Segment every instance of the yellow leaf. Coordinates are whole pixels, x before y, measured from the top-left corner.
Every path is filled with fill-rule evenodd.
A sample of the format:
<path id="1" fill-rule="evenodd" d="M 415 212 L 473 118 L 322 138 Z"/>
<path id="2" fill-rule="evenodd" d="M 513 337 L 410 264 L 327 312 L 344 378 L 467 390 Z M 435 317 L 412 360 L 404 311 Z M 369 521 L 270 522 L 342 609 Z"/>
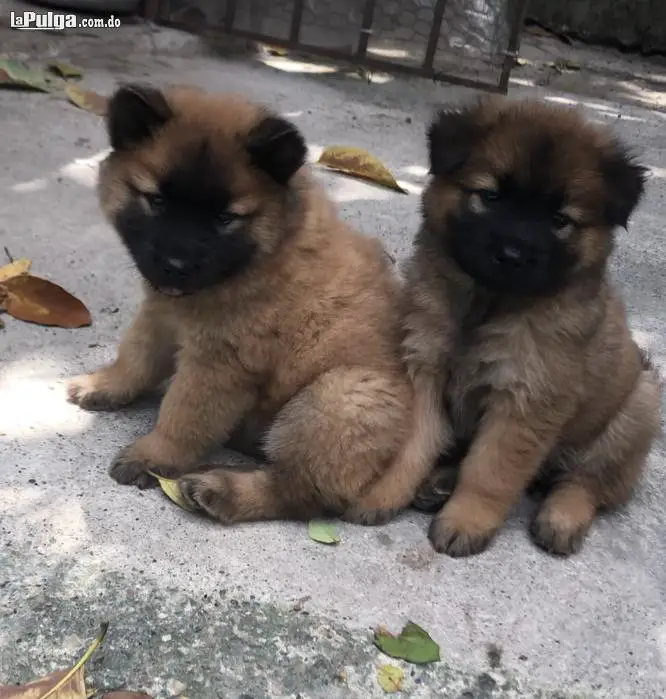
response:
<path id="1" fill-rule="evenodd" d="M 92 91 L 83 89 L 79 85 L 68 83 L 65 87 L 65 92 L 70 102 L 83 109 L 101 116 L 106 115 L 108 102 L 107 98 Z"/>
<path id="2" fill-rule="evenodd" d="M 65 328 L 77 328 L 90 325 L 92 320 L 89 310 L 82 302 L 61 287 L 47 280 L 27 274 L 23 274 L 0 282 L 0 305 L 11 315 L 17 319 L 49 326 L 55 326 Z"/>
<path id="3" fill-rule="evenodd" d="M 27 274 L 31 266 L 31 260 L 23 258 L 21 259 L 15 260 L 8 264 L 0 268 L 0 282 L 3 282 L 14 277 Z"/>
<path id="4" fill-rule="evenodd" d="M 61 62 L 52 62 L 47 65 L 47 69 L 65 79 L 72 78 L 81 78 L 83 74 L 81 70 L 73 65 Z"/>
<path id="5" fill-rule="evenodd" d="M 344 146 L 330 146 L 323 151 L 319 158 L 318 163 L 336 171 L 370 181 L 376 184 L 407 194 L 406 190 L 399 185 L 390 171 L 374 156 L 367 151 L 359 148 Z"/>
<path id="6" fill-rule="evenodd" d="M 158 475 L 153 472 L 149 472 L 152 476 L 156 478 L 163 492 L 176 504 L 182 508 L 191 512 L 196 510 L 184 499 L 177 480 L 169 479 Z"/>
<path id="7" fill-rule="evenodd" d="M 400 691 L 402 688 L 404 677 L 404 671 L 400 668 L 396 666 L 387 664 L 380 667 L 377 672 L 377 678 L 380 685 L 386 693 L 394 693 Z"/>

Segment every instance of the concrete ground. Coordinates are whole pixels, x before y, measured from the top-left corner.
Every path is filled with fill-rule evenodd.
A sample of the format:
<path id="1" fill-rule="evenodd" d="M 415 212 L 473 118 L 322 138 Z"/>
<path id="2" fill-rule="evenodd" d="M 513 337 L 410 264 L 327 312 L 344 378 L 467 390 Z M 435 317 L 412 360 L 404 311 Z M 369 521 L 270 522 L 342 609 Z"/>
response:
<path id="1" fill-rule="evenodd" d="M 96 164 L 107 145 L 102 119 L 49 95 L 0 89 L 0 248 L 33 260 L 33 272 L 61 284 L 84 301 L 95 316 L 93 327 L 77 330 L 50 329 L 5 318 L 0 343 L 0 682 L 22 682 L 75 661 L 104 619 L 111 623 L 107 640 L 87 669 L 97 687 L 144 689 L 160 699 L 370 698 L 384 696 L 374 674 L 387 659 L 372 646 L 371 629 L 381 624 L 397 632 L 408 619 L 426 628 L 441 646 L 442 662 L 429 667 L 407 666 L 403 697 L 599 697 L 655 699 L 666 696 L 666 557 L 664 483 L 666 456 L 663 442 L 654 450 L 644 487 L 626 511 L 598 520 L 582 553 L 569 560 L 556 560 L 535 549 L 525 533 L 531 505 L 521 504 L 489 551 L 461 561 L 434 554 L 426 538 L 428 518 L 412 512 L 377 530 L 340 524 L 341 545 L 328 547 L 312 542 L 302 524 L 266 523 L 225 528 L 178 509 L 157 490 L 144 492 L 116 485 L 105 473 L 116 450 L 150 428 L 156 409 L 148 405 L 116 414 L 90 415 L 65 402 L 64 379 L 107 362 L 140 297 L 137 280 L 126 255 L 99 213 L 94 191 Z M 157 31 L 148 43 L 134 26 L 110 36 L 68 38 L 0 29 L 0 49 L 29 58 L 66 57 L 85 69 L 84 85 L 105 94 L 118 82 L 133 79 L 199 84 L 213 90 L 241 90 L 290 116 L 305 132 L 314 158 L 324 145 L 343 143 L 365 147 L 384 161 L 409 191 L 407 197 L 334 175 L 321 175 L 347 220 L 384 240 L 390 252 L 403 259 L 418 224 L 419 196 L 427 169 L 424 130 L 435 108 L 473 93 L 425 81 L 381 77 L 373 84 L 343 72 L 312 73 L 323 68 L 276 59 L 277 68 L 252 60 L 175 55 L 188 42 L 173 32 Z M 666 364 L 666 240 L 666 115 L 658 110 L 514 83 L 512 95 L 536 94 L 556 102 L 583 102 L 590 118 L 613 125 L 653 170 L 646 197 L 628 232 L 620 234 L 613 267 L 626 296 L 633 327 L 662 369 Z"/>

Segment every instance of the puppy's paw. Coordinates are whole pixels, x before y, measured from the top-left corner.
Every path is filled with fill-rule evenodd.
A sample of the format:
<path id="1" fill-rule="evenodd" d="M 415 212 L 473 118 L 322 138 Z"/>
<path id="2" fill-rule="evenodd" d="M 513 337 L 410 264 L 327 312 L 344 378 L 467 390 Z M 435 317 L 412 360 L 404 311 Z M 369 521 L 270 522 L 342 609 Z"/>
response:
<path id="1" fill-rule="evenodd" d="M 186 501 L 194 508 L 205 512 L 211 517 L 224 523 L 229 524 L 234 521 L 235 509 L 230 477 L 226 479 L 217 468 L 214 473 L 195 473 L 183 476 L 178 481 L 181 492 Z"/>
<path id="2" fill-rule="evenodd" d="M 420 487 L 415 496 L 412 502 L 412 507 L 420 511 L 428 513 L 433 513 L 439 511 L 442 507 L 451 497 L 455 489 L 459 470 L 456 466 L 436 467 Z"/>
<path id="3" fill-rule="evenodd" d="M 352 523 L 367 526 L 379 526 L 387 523 L 399 515 L 404 509 L 399 507 L 392 508 L 368 509 L 363 504 L 358 504 L 345 511 L 341 516 L 342 520 Z"/>
<path id="4" fill-rule="evenodd" d="M 75 377 L 68 382 L 66 388 L 68 401 L 90 411 L 111 411 L 120 409 L 130 402 L 125 396 L 121 396 L 109 390 L 101 379 L 99 374 L 93 374 Z"/>
<path id="5" fill-rule="evenodd" d="M 588 523 L 576 521 L 572 519 L 564 519 L 560 517 L 553 517 L 553 513 L 546 508 L 542 509 L 530 525 L 530 534 L 533 541 L 538 547 L 551 554 L 557 556 L 566 557 L 577 553 L 581 550 L 589 528 Z"/>
<path id="6" fill-rule="evenodd" d="M 154 487 L 158 484 L 154 477 L 150 475 L 149 471 L 153 471 L 157 472 L 158 467 L 140 456 L 137 452 L 134 445 L 130 445 L 121 450 L 117 455 L 112 463 L 108 474 L 117 482 L 123 485 L 134 485 L 141 489 L 145 489 Z"/>
<path id="7" fill-rule="evenodd" d="M 495 512 L 482 501 L 477 501 L 473 498 L 452 498 L 433 519 L 429 531 L 429 538 L 435 550 L 453 557 L 463 557 L 478 554 L 484 551 L 492 541 L 502 522 Z"/>

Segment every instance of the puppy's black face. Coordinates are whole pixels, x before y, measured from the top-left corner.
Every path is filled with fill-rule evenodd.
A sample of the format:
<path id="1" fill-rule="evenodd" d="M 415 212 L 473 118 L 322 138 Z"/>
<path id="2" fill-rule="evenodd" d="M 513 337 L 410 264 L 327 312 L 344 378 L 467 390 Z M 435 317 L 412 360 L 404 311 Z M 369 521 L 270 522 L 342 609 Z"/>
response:
<path id="1" fill-rule="evenodd" d="M 488 187 L 466 186 L 461 190 L 461 207 L 449 215 L 450 250 L 458 265 L 477 282 L 490 290 L 502 293 L 538 295 L 557 290 L 577 261 L 576 255 L 563 237 L 570 229 L 572 222 L 562 211 L 562 203 L 560 197 L 525 188 L 508 176 Z"/>
<path id="2" fill-rule="evenodd" d="M 248 228 L 249 217 L 231 210 L 232 199 L 228 189 L 220 179 L 220 168 L 216 166 L 204 140 L 198 149 L 190 152 L 158 181 L 153 191 L 143 191 L 133 186 L 127 206 L 119 211 L 115 219 L 116 228 L 142 275 L 155 289 L 170 295 L 190 294 L 219 284 L 243 272 L 253 260 L 257 247 Z"/>
<path id="3" fill-rule="evenodd" d="M 222 284 L 246 272 L 259 256 L 276 247 L 284 227 L 284 210 L 290 178 L 305 161 L 305 143 L 293 125 L 242 102 L 194 95 L 191 102 L 181 100 L 176 111 L 161 92 L 145 86 L 127 86 L 119 89 L 109 102 L 108 128 L 113 152 L 101 167 L 99 191 L 102 205 L 145 280 L 157 291 L 173 296 L 188 295 Z"/>
<path id="4" fill-rule="evenodd" d="M 622 147 L 607 134 L 586 123 L 578 114 L 539 103 L 479 103 L 457 112 L 443 112 L 429 130 L 430 158 L 432 181 L 424 197 L 424 214 L 443 253 L 454 260 L 460 269 L 479 285 L 499 294 L 534 296 L 554 294 L 579 275 L 602 272 L 613 245 L 612 230 L 625 225 L 643 193 L 644 169 L 632 163 Z"/>

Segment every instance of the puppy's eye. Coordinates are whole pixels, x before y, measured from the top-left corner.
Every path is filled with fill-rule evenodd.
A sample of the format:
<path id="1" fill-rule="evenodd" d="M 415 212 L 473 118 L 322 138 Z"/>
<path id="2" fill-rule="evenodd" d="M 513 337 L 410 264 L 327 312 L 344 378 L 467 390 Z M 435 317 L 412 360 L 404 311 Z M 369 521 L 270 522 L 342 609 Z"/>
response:
<path id="1" fill-rule="evenodd" d="M 226 211 L 217 215 L 216 220 L 217 225 L 222 226 L 229 226 L 238 219 L 238 216 L 234 213 L 230 211 Z"/>
<path id="2" fill-rule="evenodd" d="M 498 191 L 490 189 L 479 189 L 472 192 L 477 194 L 481 200 L 485 204 L 490 204 L 495 202 L 499 200 L 500 196 Z"/>
<path id="3" fill-rule="evenodd" d="M 553 216 L 552 220 L 554 225 L 556 229 L 560 230 L 574 224 L 574 221 L 570 217 L 563 213 L 559 212 Z"/>
<path id="4" fill-rule="evenodd" d="M 157 193 L 143 193 L 143 196 L 146 201 L 151 209 L 156 212 L 160 211 L 164 208 L 165 204 L 165 199 L 161 194 Z"/>

